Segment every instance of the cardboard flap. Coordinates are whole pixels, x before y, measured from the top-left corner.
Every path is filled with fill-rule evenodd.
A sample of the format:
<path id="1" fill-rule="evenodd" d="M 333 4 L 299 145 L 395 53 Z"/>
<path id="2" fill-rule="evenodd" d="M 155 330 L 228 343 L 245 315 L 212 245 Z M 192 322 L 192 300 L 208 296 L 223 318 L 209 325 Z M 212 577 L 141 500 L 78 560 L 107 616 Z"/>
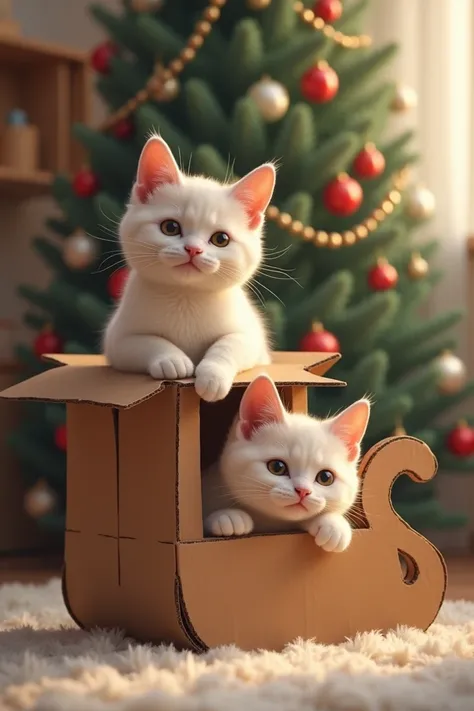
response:
<path id="1" fill-rule="evenodd" d="M 12 387 L 0 394 L 0 399 L 33 400 L 74 403 L 83 403 L 103 405 L 119 408 L 127 408 L 138 404 L 158 393 L 172 382 L 154 380 L 149 375 L 119 372 L 112 369 L 103 355 L 55 354 L 48 354 L 43 357 L 48 362 L 67 367 L 54 368 Z M 235 386 L 246 386 L 259 374 L 266 373 L 280 386 L 345 386 L 344 382 L 322 376 L 339 358 L 339 354 L 286 352 L 273 352 L 273 362 L 267 366 L 260 366 L 238 374 L 234 380 Z M 194 378 L 173 381 L 179 386 L 193 386 Z"/>
<path id="2" fill-rule="evenodd" d="M 277 386 L 287 386 L 294 385 L 298 386 L 313 385 L 321 386 L 342 387 L 346 385 L 345 382 L 324 377 L 320 375 L 314 374 L 309 369 L 302 367 L 300 363 L 294 365 L 286 363 L 273 363 L 266 366 L 261 366 L 239 373 L 234 379 L 234 385 L 247 385 L 256 377 L 264 373 L 270 376 Z"/>
<path id="3" fill-rule="evenodd" d="M 81 366 L 108 366 L 107 358 L 103 355 L 91 354 L 43 354 L 42 359 L 48 362 L 58 365 Z"/>
<path id="4" fill-rule="evenodd" d="M 119 408 L 126 408 L 137 404 L 151 397 L 161 391 L 164 386 L 162 382 L 154 380 L 146 375 L 120 373 L 107 366 L 87 365 L 78 365 L 74 367 L 68 367 L 48 370 L 30 379 L 13 386 L 1 393 L 0 399 L 50 401 L 72 403 L 84 403 L 102 405 Z"/>
<path id="5" fill-rule="evenodd" d="M 272 363 L 279 365 L 295 365 L 316 375 L 322 376 L 340 360 L 341 356 L 339 353 L 313 352 L 302 352 L 274 351 L 272 354 Z"/>

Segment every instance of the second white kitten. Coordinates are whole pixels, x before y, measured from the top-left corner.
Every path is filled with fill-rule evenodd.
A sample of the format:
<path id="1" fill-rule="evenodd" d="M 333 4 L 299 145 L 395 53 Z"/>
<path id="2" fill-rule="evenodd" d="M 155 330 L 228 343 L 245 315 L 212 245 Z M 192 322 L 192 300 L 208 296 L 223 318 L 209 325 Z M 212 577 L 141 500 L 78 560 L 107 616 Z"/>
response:
<path id="1" fill-rule="evenodd" d="M 202 483 L 204 526 L 207 536 L 230 536 L 304 529 L 312 535 L 317 545 L 329 552 L 341 552 L 347 548 L 352 538 L 352 529 L 345 516 L 355 502 L 359 488 L 358 468 L 361 441 L 365 433 L 370 414 L 370 402 L 365 399 L 358 400 L 335 417 L 321 420 L 307 415 L 286 412 L 273 381 L 265 375 L 260 375 L 248 386 L 241 401 L 240 408 L 217 465 L 203 474 Z"/>
<path id="2" fill-rule="evenodd" d="M 275 168 L 270 164 L 263 164 L 233 185 L 223 185 L 211 179 L 184 175 L 179 169 L 167 144 L 157 135 L 146 143 L 140 158 L 136 183 L 133 188 L 129 205 L 120 225 L 120 241 L 130 272 L 122 298 L 106 329 L 103 345 L 104 352 L 112 367 L 118 370 L 150 374 L 155 379 L 178 379 L 196 376 L 196 392 L 206 401 L 215 401 L 226 397 L 237 373 L 271 361 L 263 319 L 248 297 L 243 287 L 256 272 L 262 259 L 262 235 L 265 211 L 271 199 L 275 182 Z"/>

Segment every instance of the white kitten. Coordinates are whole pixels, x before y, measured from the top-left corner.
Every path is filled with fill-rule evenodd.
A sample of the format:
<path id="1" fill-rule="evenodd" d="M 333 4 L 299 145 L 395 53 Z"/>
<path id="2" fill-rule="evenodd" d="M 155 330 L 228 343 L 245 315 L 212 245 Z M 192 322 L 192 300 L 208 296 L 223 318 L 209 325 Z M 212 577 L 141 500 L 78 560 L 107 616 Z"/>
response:
<path id="1" fill-rule="evenodd" d="M 306 415 L 286 413 L 272 379 L 262 374 L 247 387 L 242 399 L 239 413 L 235 420 L 217 466 L 203 476 L 204 529 L 208 535 L 219 536 L 245 535 L 251 532 L 278 532 L 298 528 L 308 531 L 323 550 L 337 552 L 345 550 L 351 541 L 352 529 L 344 516 L 355 502 L 359 487 L 358 468 L 361 441 L 365 433 L 370 413 L 370 402 L 364 399 L 358 401 L 333 418 L 321 420 Z"/>
<path id="2" fill-rule="evenodd" d="M 104 340 L 104 352 L 112 366 L 118 370 L 146 373 L 157 379 L 179 379 L 196 375 L 195 389 L 204 400 L 219 400 L 227 396 L 236 373 L 271 362 L 262 318 L 249 300 L 243 287 L 257 270 L 262 257 L 262 234 L 265 212 L 274 190 L 275 170 L 271 164 L 262 165 L 233 185 L 223 185 L 211 179 L 184 175 L 179 169 L 168 146 L 160 137 L 154 136 L 146 143 L 139 162 L 137 180 L 133 188 L 129 205 L 120 225 L 120 239 L 123 252 L 131 271 L 120 303 L 107 327 Z"/>

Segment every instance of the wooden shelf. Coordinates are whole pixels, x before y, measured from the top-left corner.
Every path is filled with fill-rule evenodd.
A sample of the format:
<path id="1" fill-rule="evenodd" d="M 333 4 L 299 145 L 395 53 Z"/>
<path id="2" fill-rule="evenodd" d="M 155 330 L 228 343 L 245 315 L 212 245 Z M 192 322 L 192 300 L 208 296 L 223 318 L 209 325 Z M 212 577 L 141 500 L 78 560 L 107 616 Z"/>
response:
<path id="1" fill-rule="evenodd" d="M 23 199 L 40 196 L 49 193 L 54 176 L 52 172 L 46 171 L 39 171 L 32 173 L 24 173 L 8 167 L 0 166 L 0 199 L 15 197 L 20 197 Z"/>
<path id="2" fill-rule="evenodd" d="M 14 163 L 6 158 L 3 165 L 0 150 L 0 200 L 9 199 L 21 200 L 48 193 L 55 173 L 73 174 L 80 168 L 85 158 L 82 146 L 72 137 L 72 124 L 77 123 L 90 123 L 90 71 L 88 54 L 65 47 L 13 34 L 2 34 L 0 26 L 0 133 L 8 113 L 14 108 L 25 111 L 32 126 L 36 127 L 39 137 L 39 166 L 37 171 L 31 172 L 9 167 Z"/>

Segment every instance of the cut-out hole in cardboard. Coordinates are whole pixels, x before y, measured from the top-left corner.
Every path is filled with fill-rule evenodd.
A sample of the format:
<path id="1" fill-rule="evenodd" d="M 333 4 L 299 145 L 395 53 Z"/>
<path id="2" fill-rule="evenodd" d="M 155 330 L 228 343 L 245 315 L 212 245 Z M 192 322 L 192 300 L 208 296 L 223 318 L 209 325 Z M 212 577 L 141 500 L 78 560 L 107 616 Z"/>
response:
<path id="1" fill-rule="evenodd" d="M 417 565 L 415 560 L 409 555 L 405 552 L 399 549 L 398 554 L 403 582 L 408 585 L 412 584 L 417 580 L 419 573 L 419 569 Z"/>

